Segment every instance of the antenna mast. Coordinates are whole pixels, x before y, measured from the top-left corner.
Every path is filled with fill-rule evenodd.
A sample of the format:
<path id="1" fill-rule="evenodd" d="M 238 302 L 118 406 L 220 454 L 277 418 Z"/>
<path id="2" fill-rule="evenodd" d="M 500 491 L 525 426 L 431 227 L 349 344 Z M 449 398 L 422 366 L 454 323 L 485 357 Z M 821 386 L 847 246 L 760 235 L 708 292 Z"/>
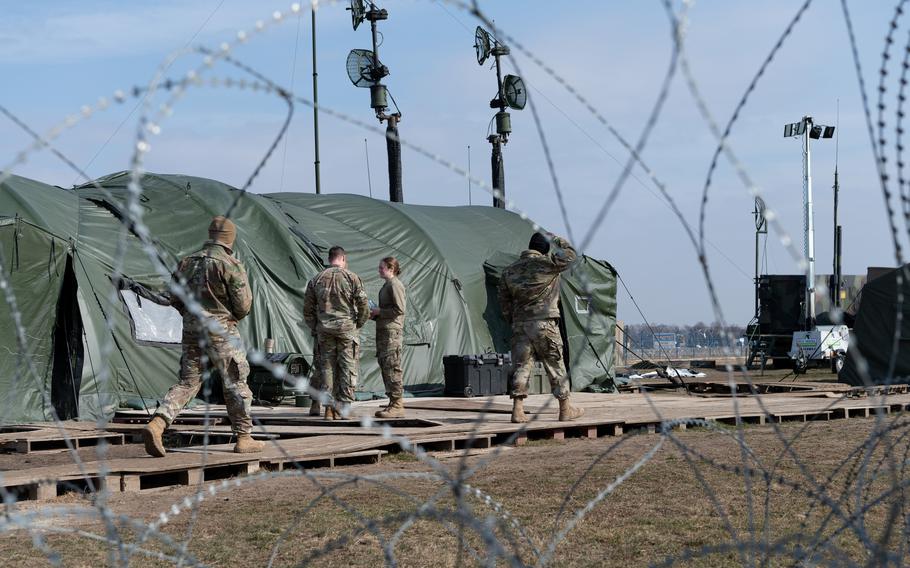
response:
<path id="1" fill-rule="evenodd" d="M 483 65 L 490 55 L 494 55 L 497 80 L 497 94 L 490 102 L 490 107 L 498 110 L 495 116 L 496 132 L 486 137 L 492 148 L 491 160 L 493 189 L 494 189 L 493 206 L 505 209 L 505 176 L 502 152 L 502 147 L 507 143 L 511 128 L 510 115 L 505 108 L 519 110 L 523 109 L 527 101 L 527 94 L 522 78 L 508 74 L 503 79 L 501 71 L 501 57 L 510 54 L 509 48 L 493 37 L 489 32 L 478 26 L 475 32 L 475 47 L 478 64 Z"/>
<path id="2" fill-rule="evenodd" d="M 388 10 L 378 8 L 373 1 L 351 0 L 349 9 L 352 14 L 352 20 L 354 31 L 365 20 L 370 21 L 372 41 L 372 50 L 353 49 L 348 55 L 347 64 L 348 75 L 353 84 L 358 87 L 370 87 L 371 105 L 379 121 L 387 123 L 386 135 L 388 158 L 389 184 L 389 199 L 393 202 L 403 202 L 401 154 L 401 145 L 397 126 L 401 119 L 401 113 L 396 104 L 396 112 L 387 115 L 389 93 L 387 88 L 381 82 L 382 78 L 389 75 L 389 69 L 380 63 L 378 51 L 378 35 L 377 22 L 388 19 Z M 365 9 L 368 3 L 369 10 Z"/>
<path id="3" fill-rule="evenodd" d="M 838 173 L 839 138 L 835 138 L 836 147 L 834 181 L 833 189 L 834 193 L 833 223 L 834 229 L 834 257 L 833 276 L 834 282 L 832 287 L 833 299 L 832 305 L 838 309 L 841 307 L 842 249 L 842 228 L 838 223 L 839 188 Z M 837 122 L 839 125 L 839 101 L 838 99 Z"/>

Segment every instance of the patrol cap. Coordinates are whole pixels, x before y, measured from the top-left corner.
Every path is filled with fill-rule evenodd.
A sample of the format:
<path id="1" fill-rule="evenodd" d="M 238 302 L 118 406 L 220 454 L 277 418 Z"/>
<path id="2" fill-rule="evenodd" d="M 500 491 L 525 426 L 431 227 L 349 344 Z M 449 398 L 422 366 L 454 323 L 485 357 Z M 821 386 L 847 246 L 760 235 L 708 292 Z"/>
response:
<path id="1" fill-rule="evenodd" d="M 231 220 L 223 216 L 217 216 L 212 219 L 208 229 L 209 239 L 213 242 L 224 245 L 229 248 L 233 247 L 236 236 L 236 226 Z"/>

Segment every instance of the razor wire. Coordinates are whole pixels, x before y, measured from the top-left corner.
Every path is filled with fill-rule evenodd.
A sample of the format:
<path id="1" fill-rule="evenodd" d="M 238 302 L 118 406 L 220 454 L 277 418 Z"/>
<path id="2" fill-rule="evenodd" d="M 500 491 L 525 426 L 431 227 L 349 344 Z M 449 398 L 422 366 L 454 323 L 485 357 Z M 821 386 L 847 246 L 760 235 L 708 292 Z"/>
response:
<path id="1" fill-rule="evenodd" d="M 320 549 L 316 549 L 302 563 L 322 557 L 345 546 L 363 532 L 377 533 L 378 528 L 383 526 L 404 528 L 417 520 L 429 519 L 450 527 L 469 528 L 480 537 L 486 548 L 485 554 L 472 549 L 468 551 L 475 560 L 483 558 L 489 563 L 500 559 L 515 565 L 525 565 L 514 549 L 507 546 L 508 538 L 504 541 L 494 531 L 507 525 L 518 529 L 522 524 L 500 503 L 493 507 L 497 516 L 484 518 L 473 515 L 465 499 L 467 495 L 479 496 L 465 483 L 468 478 L 482 470 L 483 462 L 490 462 L 501 454 L 503 446 L 496 448 L 476 467 L 467 470 L 467 451 L 460 459 L 458 476 L 451 476 L 437 461 L 406 438 L 396 437 L 387 424 L 381 428 L 381 437 L 396 442 L 404 451 L 412 451 L 421 463 L 430 467 L 434 475 L 432 479 L 444 485 L 440 495 L 455 495 L 457 505 L 450 510 L 436 507 L 432 500 L 424 501 L 412 513 L 393 513 L 384 518 L 376 520 L 360 516 L 358 520 L 360 527 L 348 535 L 341 535 Z M 127 188 L 127 200 L 124 207 L 125 215 L 118 240 L 117 261 L 112 276 L 119 276 L 126 250 L 127 235 L 132 234 L 139 240 L 143 250 L 164 281 L 169 282 L 170 291 L 185 301 L 191 312 L 201 316 L 200 308 L 180 283 L 170 281 L 170 272 L 162 258 L 148 228 L 143 224 L 141 208 L 138 201 L 142 191 L 143 159 L 150 150 L 148 134 L 157 135 L 160 131 L 160 125 L 190 88 L 199 85 L 198 77 L 208 68 L 220 60 L 226 61 L 234 47 L 252 38 L 245 32 L 240 32 L 235 42 L 221 44 L 218 52 L 204 60 L 204 66 L 184 81 L 179 81 L 171 98 L 160 107 L 156 115 L 151 109 L 151 96 L 143 99 L 143 114 L 138 123 L 135 146 L 130 171 L 131 181 Z M 848 458 L 857 460 L 857 474 L 854 482 L 844 490 L 844 495 L 856 491 L 856 512 L 845 518 L 838 504 L 827 496 L 827 490 L 804 467 L 802 473 L 808 486 L 778 477 L 775 482 L 791 487 L 795 491 L 803 493 L 826 507 L 843 521 L 842 530 L 850 528 L 862 542 L 863 546 L 884 562 L 890 562 L 893 558 L 870 540 L 860 523 L 869 509 L 904 488 L 904 481 L 893 483 L 888 491 L 873 497 L 866 493 L 868 477 L 876 477 L 881 467 L 886 464 L 893 476 L 897 463 L 892 459 L 883 459 L 874 465 L 872 448 L 880 443 L 892 448 L 898 441 L 888 438 L 891 428 L 882 424 L 867 441 L 861 455 Z M 719 462 L 696 452 L 672 434 L 672 427 L 678 424 L 671 420 L 663 420 L 660 435 L 652 447 L 612 482 L 601 490 L 596 497 L 575 511 L 570 521 L 563 525 L 546 544 L 546 551 L 536 554 L 536 564 L 544 565 L 557 559 L 554 555 L 559 544 L 564 541 L 584 518 L 616 489 L 649 463 L 668 439 L 684 453 L 690 469 L 698 478 L 703 464 L 743 476 L 747 483 L 754 474 L 766 480 L 772 479 L 759 463 L 749 464 L 754 460 L 745 441 L 742 423 L 736 406 L 737 426 L 734 436 L 741 450 L 741 465 L 731 465 Z M 789 548 L 789 541 L 796 537 L 788 537 L 772 543 L 766 540 L 758 544 L 754 538 L 754 526 L 749 520 L 749 539 L 742 539 L 736 534 L 731 534 L 732 542 L 708 546 L 685 553 L 678 557 L 667 559 L 666 564 L 670 565 L 696 557 L 728 551 L 736 552 L 745 563 L 754 564 L 757 558 L 770 552 L 805 560 L 799 549 Z M 195 514 L 204 494 L 214 495 L 219 492 L 276 477 L 287 477 L 270 473 L 237 479 L 234 483 L 225 482 L 199 487 L 196 499 L 187 499 L 182 506 L 175 505 L 167 512 L 162 512 L 157 523 L 141 523 L 128 518 L 118 521 L 132 523 L 151 537 L 167 542 L 168 536 L 160 530 L 174 517 L 187 508 Z M 73 535 L 91 539 L 99 538 L 111 546 L 109 560 L 111 564 L 126 563 L 134 554 L 147 555 L 182 565 L 199 565 L 195 559 L 186 555 L 186 543 L 171 543 L 177 554 L 173 556 L 148 550 L 126 542 L 115 528 L 107 531 L 107 538 L 82 531 L 72 531 Z M 35 540 L 36 547 L 55 565 L 61 561 L 59 553 L 49 548 L 41 535 L 42 531 L 53 532 L 39 525 L 38 520 L 55 518 L 65 512 L 56 507 L 48 507 L 30 516 L 9 511 L 15 497 L 4 490 L 3 495 L 6 506 L 6 515 L 0 519 L 0 526 L 5 531 L 14 525 L 29 532 Z M 590 230 L 589 235 L 582 243 L 581 250 L 604 220 L 609 210 L 610 200 L 616 198 L 632 167 L 636 165 L 646 168 L 650 175 L 651 170 L 644 165 L 639 158 L 648 140 L 648 133 L 658 120 L 664 94 L 659 97 L 648 124 L 635 147 L 626 145 L 630 157 L 621 177 Z M 29 154 L 50 147 L 48 143 L 68 129 L 77 125 L 82 118 L 88 118 L 95 109 L 83 106 L 79 115 L 71 115 L 45 137 L 37 139 L 32 145 L 17 156 L 9 168 L 5 169 L 0 177 L 0 183 L 10 174 L 13 167 L 23 163 Z M 227 212 L 232 210 L 275 149 L 285 133 L 293 110 L 292 97 L 297 103 L 307 104 L 306 99 L 265 84 L 264 91 L 276 94 L 288 103 L 288 116 L 280 133 L 257 166 Z M 533 98 L 530 98 L 532 113 L 544 153 L 553 186 L 565 223 L 571 234 L 571 227 L 564 204 L 565 199 L 549 149 L 542 120 L 535 110 Z M 697 83 L 688 68 L 682 38 L 682 30 L 685 17 L 681 17 L 672 27 L 674 42 L 673 62 L 667 75 L 662 93 L 669 89 L 678 52 L 680 65 L 693 93 L 698 93 Z M 718 155 L 722 153 L 737 166 L 739 173 L 745 174 L 746 170 L 736 161 L 726 139 L 732 126 L 741 116 L 740 112 L 756 82 L 773 59 L 773 51 L 746 93 L 719 140 L 718 147 L 711 168 L 715 166 Z M 710 172 L 703 197 L 700 242 L 697 250 L 715 313 L 723 320 L 719 302 L 714 292 L 704 247 L 704 213 L 710 179 Z M 471 179 L 469 175 L 444 157 L 436 154 L 416 142 L 401 139 L 401 143 L 459 175 L 465 177 L 489 193 L 495 192 L 482 181 Z M 5 276 L 0 268 L 0 284 L 13 317 L 18 338 L 25 337 L 12 290 L 4 286 Z M 508 38 L 504 31 L 486 20 L 475 1 L 471 6 L 455 1 L 447 3 L 465 11 L 494 29 L 497 35 Z M 93 493 L 103 496 L 94 507 L 81 512 L 102 515 L 111 528 L 116 517 L 104 502 L 104 489 Z M 381 132 L 378 128 L 364 123 L 341 112 L 319 106 L 318 111 L 374 132 Z M 397 473 L 375 478 L 375 488 L 394 493 L 400 489 L 388 481 L 408 478 L 405 474 Z M 104 355 L 111 354 L 112 342 L 103 334 L 101 377 L 110 380 L 105 371 L 109 363 Z M 865 98 L 851 22 L 843 1 L 844 16 L 848 26 L 862 91 Z M 320 485 L 336 505 L 348 511 L 352 510 L 343 499 L 335 495 L 335 489 Z M 284 17 L 280 12 L 275 12 L 269 25 L 260 20 L 255 27 L 256 32 L 263 32 L 271 25 L 278 25 Z M 809 2 L 806 2 L 775 47 L 775 51 L 784 43 Z M 165 82 L 162 71 L 150 83 L 148 93 L 158 93 Z M 396 560 L 392 547 L 383 546 L 387 564 L 396 565 Z M 763 402 L 751 382 L 747 370 L 743 369 L 743 374 L 761 407 Z M 901 259 L 898 235 L 892 224 L 892 232 L 897 260 Z M 251 350 L 250 361 L 262 364 L 264 360 L 259 350 Z M 884 150 L 885 142 L 882 136 L 879 140 L 881 169 L 885 169 Z M 612 454 L 619 442 L 606 449 L 597 459 L 602 461 Z M 886 187 L 887 177 L 882 173 L 883 192 L 888 205 L 891 195 Z M 520 51 L 536 64 L 541 61 L 529 51 L 519 46 Z M 588 105 L 591 114 L 610 129 L 609 125 L 593 107 Z M 376 429 L 371 418 L 361 419 L 361 426 L 367 429 Z M 800 458 L 787 444 L 787 454 L 803 467 Z M 578 478 L 576 485 L 586 480 L 595 466 L 593 465 Z M 284 370 L 273 366 L 271 370 L 276 378 L 284 379 Z M 743 178 L 748 190 L 757 194 L 757 187 L 744 176 Z M 837 552 L 827 540 L 817 544 L 827 551 Z M 528 426 L 523 426 L 512 435 L 513 440 L 525 433 Z M 560 83 L 572 93 L 578 93 L 567 80 Z M 334 477 L 327 472 L 310 477 L 314 484 L 319 477 Z M 342 480 L 342 484 L 359 482 L 355 475 Z M 20 347 L 20 355 L 31 363 L 27 349 Z M 785 246 L 793 244 L 783 231 L 781 239 Z M 104 320 L 111 331 L 114 325 L 109 314 Z M 733 368 L 727 367 L 729 381 L 734 384 Z M 114 101 L 121 102 L 127 98 L 121 91 L 119 98 L 115 92 Z M 884 104 L 880 102 L 880 128 L 884 128 L 882 116 Z M 689 421 L 714 430 L 714 424 Z M 769 209 L 765 217 L 774 223 L 774 213 Z M 774 432 L 783 440 L 783 433 L 773 424 Z M 300 12 L 300 4 L 293 4 L 291 12 Z M 706 122 L 713 125 L 710 113 L 705 111 Z M 883 57 L 883 70 L 888 57 L 887 47 Z M 297 469 L 295 473 L 309 477 L 303 469 Z M 706 484 L 703 489 L 709 496 L 712 488 Z M 493 499 L 483 498 L 486 504 L 497 503 Z M 681 219 L 684 230 L 690 231 L 687 223 Z M 665 2 L 669 14 L 674 15 L 671 6 Z M 656 410 L 655 402 L 648 397 L 649 404 Z M 517 47 L 521 44 L 509 38 L 509 42 Z M 719 504 L 714 504 L 719 513 L 724 514 Z M 892 23 L 892 30 L 897 27 L 896 18 Z M 770 412 L 762 406 L 764 413 L 770 417 Z M 174 56 L 181 57 L 190 54 L 185 52 Z M 79 455 L 71 449 L 75 461 Z M 663 194 L 666 186 L 658 184 Z M 900 3 L 896 10 L 898 16 L 901 12 Z M 516 204 L 510 201 L 509 206 L 516 209 Z M 903 298 L 899 296 L 898 305 L 902 305 Z M 319 5 L 314 2 L 311 9 L 316 9 Z M 842 559 L 847 566 L 853 562 Z M 890 32 L 886 43 L 891 44 Z M 204 445 L 203 455 L 207 455 L 207 449 Z M 880 87 L 880 94 L 884 95 L 884 88 Z M 211 329 L 215 333 L 221 333 L 219 329 Z M 735 387 L 733 400 L 737 401 Z M 63 423 L 54 417 L 54 423 Z M 210 409 L 206 405 L 206 418 Z M 586 100 L 578 94 L 579 101 Z M 864 377 L 869 373 L 863 368 Z M 102 110 L 100 100 L 97 109 Z M 317 394 L 308 386 L 311 394 Z M 884 422 L 880 415 L 876 420 Z M 729 338 L 724 347 L 729 347 Z M 889 219 L 892 213 L 889 205 Z M 539 412 L 533 420 L 538 420 Z M 6 264 L 0 261 L 0 267 Z M 672 200 L 665 194 L 672 205 Z M 716 136 L 718 131 L 713 127 Z M 870 121 L 870 137 L 872 132 Z"/>

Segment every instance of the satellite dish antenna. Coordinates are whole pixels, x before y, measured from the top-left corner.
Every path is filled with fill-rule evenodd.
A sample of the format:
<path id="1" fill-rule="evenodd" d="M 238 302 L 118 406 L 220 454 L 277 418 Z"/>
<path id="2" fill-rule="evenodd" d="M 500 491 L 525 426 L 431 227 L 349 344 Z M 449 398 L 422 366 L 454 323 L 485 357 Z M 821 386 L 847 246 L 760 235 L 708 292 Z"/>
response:
<path id="1" fill-rule="evenodd" d="M 755 225 L 757 231 L 761 231 L 764 227 L 766 223 L 765 214 L 765 203 L 761 197 L 755 197 Z"/>
<path id="2" fill-rule="evenodd" d="M 475 47 L 478 64 L 482 66 L 489 56 L 491 52 L 491 46 L 490 35 L 482 27 L 478 26 L 475 32 Z"/>
<path id="3" fill-rule="evenodd" d="M 348 8 L 351 12 L 353 28 L 356 31 L 359 25 L 364 21 L 365 17 L 366 8 L 363 0 L 350 0 L 350 7 Z"/>
<path id="4" fill-rule="evenodd" d="M 519 77 L 514 75 L 506 75 L 503 81 L 503 91 L 506 103 L 511 108 L 517 110 L 522 110 L 525 106 L 527 102 L 527 94 L 523 80 Z"/>
<path id="5" fill-rule="evenodd" d="M 371 87 L 377 84 L 382 77 L 388 74 L 387 68 L 381 65 L 377 68 L 374 64 L 374 55 L 371 50 L 361 49 L 352 49 L 348 56 L 346 65 L 349 78 L 356 87 L 365 88 Z"/>

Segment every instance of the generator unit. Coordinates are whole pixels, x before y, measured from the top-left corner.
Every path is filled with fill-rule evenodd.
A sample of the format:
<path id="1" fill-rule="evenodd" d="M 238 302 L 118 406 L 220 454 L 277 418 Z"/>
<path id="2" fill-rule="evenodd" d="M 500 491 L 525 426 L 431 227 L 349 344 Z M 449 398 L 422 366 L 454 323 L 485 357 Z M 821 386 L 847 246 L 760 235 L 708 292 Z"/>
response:
<path id="1" fill-rule="evenodd" d="M 250 364 L 250 372 L 247 382 L 249 387 L 253 394 L 254 399 L 278 405 L 285 397 L 298 395 L 298 384 L 299 380 L 308 376 L 310 371 L 310 364 L 302 354 L 296 353 L 272 353 L 265 356 L 266 361 L 272 365 L 285 368 L 286 374 L 284 379 L 280 380 L 275 378 L 271 371 L 266 366 Z"/>

